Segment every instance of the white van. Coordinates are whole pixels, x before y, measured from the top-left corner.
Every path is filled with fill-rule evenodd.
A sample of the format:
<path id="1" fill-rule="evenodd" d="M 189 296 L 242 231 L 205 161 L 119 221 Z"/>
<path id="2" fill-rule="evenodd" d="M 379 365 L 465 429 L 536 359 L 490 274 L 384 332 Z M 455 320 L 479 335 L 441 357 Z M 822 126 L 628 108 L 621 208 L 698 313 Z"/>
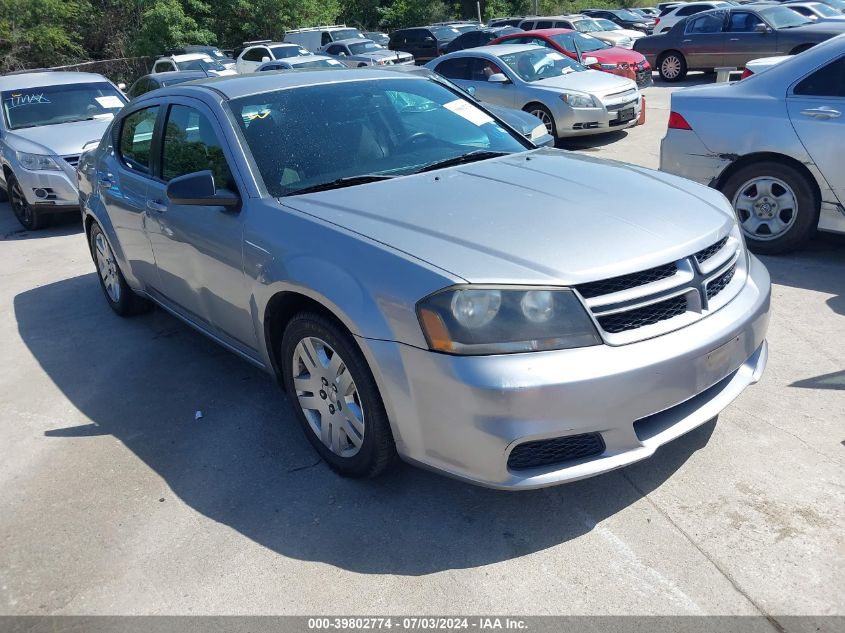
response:
<path id="1" fill-rule="evenodd" d="M 360 39 L 365 37 L 359 29 L 342 25 L 334 25 L 332 26 L 322 26 L 289 30 L 285 33 L 284 42 L 298 44 L 312 52 L 316 53 L 324 46 L 333 42 L 346 39 Z"/>

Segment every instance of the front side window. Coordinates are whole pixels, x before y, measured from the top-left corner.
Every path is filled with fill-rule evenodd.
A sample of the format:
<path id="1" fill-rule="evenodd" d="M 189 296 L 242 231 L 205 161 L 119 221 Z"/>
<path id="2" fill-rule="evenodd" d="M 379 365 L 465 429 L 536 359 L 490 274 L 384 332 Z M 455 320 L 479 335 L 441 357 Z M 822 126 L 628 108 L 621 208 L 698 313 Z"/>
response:
<path id="1" fill-rule="evenodd" d="M 384 50 L 383 48 L 371 41 L 353 43 L 349 44 L 349 49 L 352 55 L 361 55 L 370 52 L 375 52 Z"/>
<path id="2" fill-rule="evenodd" d="M 346 53 L 345 48 L 340 45 L 333 45 L 328 47 L 327 53 L 331 55 L 339 55 L 342 53 Z"/>
<path id="3" fill-rule="evenodd" d="M 389 79 L 361 80 L 275 91 L 236 99 L 229 103 L 266 187 L 272 196 L 295 195 L 300 192 L 345 178 L 403 176 L 448 159 L 480 151 L 506 153 L 524 151 L 527 147 L 518 135 L 500 125 L 474 102 L 435 81 L 398 77 Z"/>
<path id="4" fill-rule="evenodd" d="M 724 20 L 724 15 L 721 11 L 717 13 L 706 14 L 697 18 L 690 20 L 687 25 L 685 33 L 689 34 L 717 34 L 722 32 Z"/>
<path id="5" fill-rule="evenodd" d="M 549 50 L 529 50 L 500 56 L 501 60 L 525 82 L 534 82 L 561 76 L 574 72 L 587 70 L 575 61 L 555 51 Z"/>
<path id="6" fill-rule="evenodd" d="M 151 148 L 153 135 L 158 112 L 158 105 L 135 112 L 124 118 L 121 130 L 118 147 L 118 152 L 125 165 L 132 170 L 145 174 L 149 174 L 151 166 Z"/>
<path id="7" fill-rule="evenodd" d="M 727 26 L 727 32 L 742 32 L 749 33 L 754 32 L 758 25 L 764 25 L 760 18 L 754 14 L 749 12 L 735 12 L 730 15 Z"/>
<path id="8" fill-rule="evenodd" d="M 126 104 L 126 98 L 113 86 L 106 82 L 59 85 L 3 91 L 0 95 L 6 126 L 10 130 L 47 125 L 75 122 L 100 118 L 110 119 Z"/>
<path id="9" fill-rule="evenodd" d="M 467 57 L 455 57 L 441 62 L 436 68 L 437 73 L 449 79 L 458 80 L 469 80 L 470 76 L 471 58 Z"/>
<path id="10" fill-rule="evenodd" d="M 217 189 L 234 189 L 233 179 L 216 132 L 207 117 L 194 108 L 173 104 L 168 115 L 162 147 L 162 178 L 167 181 L 179 176 L 206 170 L 212 171 Z"/>
<path id="11" fill-rule="evenodd" d="M 267 49 L 260 47 L 251 49 L 244 53 L 242 58 L 246 61 L 256 62 L 260 62 L 266 56 L 269 60 L 269 55 Z"/>
<path id="12" fill-rule="evenodd" d="M 470 78 L 472 81 L 483 82 L 487 82 L 491 76 L 498 74 L 503 74 L 503 72 L 499 65 L 490 60 L 482 58 L 473 58 L 472 61 Z"/>
<path id="13" fill-rule="evenodd" d="M 841 57 L 818 70 L 799 82 L 794 90 L 794 94 L 802 96 L 833 97 L 845 98 L 845 57 Z"/>

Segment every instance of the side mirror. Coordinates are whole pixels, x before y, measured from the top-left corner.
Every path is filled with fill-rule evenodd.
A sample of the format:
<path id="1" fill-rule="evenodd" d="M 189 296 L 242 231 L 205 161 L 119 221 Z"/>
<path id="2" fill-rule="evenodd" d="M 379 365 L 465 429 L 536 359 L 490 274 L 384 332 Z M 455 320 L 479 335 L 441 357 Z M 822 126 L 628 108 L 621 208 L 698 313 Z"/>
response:
<path id="1" fill-rule="evenodd" d="M 262 64 L 264 62 L 266 62 L 271 61 L 269 56 L 263 56 L 261 59 Z"/>
<path id="2" fill-rule="evenodd" d="M 581 64 L 588 67 L 596 65 L 599 63 L 597 58 L 590 56 L 591 57 L 586 57 L 582 58 Z"/>
<path id="3" fill-rule="evenodd" d="M 757 24 L 754 29 L 754 32 L 759 33 L 767 33 L 771 32 L 771 29 L 765 24 L 760 23 L 762 24 Z"/>
<path id="4" fill-rule="evenodd" d="M 496 73 L 487 78 L 489 83 L 494 83 L 505 84 L 510 82 L 506 75 L 502 73 Z"/>
<path id="5" fill-rule="evenodd" d="M 126 85 L 125 83 L 121 82 L 117 84 L 118 89 L 122 91 L 125 91 L 127 86 Z"/>
<path id="6" fill-rule="evenodd" d="M 213 174 L 208 170 L 178 176 L 169 182 L 166 189 L 167 198 L 173 204 L 199 206 L 221 206 L 230 208 L 237 206 L 240 202 L 239 196 L 235 193 L 227 191 L 216 191 Z"/>
<path id="7" fill-rule="evenodd" d="M 340 51 L 338 54 L 338 56 L 345 57 L 347 56 L 347 53 L 343 51 Z"/>
<path id="8" fill-rule="evenodd" d="M 432 43 L 436 42 L 436 39 L 434 37 L 430 36 L 426 36 L 423 41 L 426 43 Z"/>

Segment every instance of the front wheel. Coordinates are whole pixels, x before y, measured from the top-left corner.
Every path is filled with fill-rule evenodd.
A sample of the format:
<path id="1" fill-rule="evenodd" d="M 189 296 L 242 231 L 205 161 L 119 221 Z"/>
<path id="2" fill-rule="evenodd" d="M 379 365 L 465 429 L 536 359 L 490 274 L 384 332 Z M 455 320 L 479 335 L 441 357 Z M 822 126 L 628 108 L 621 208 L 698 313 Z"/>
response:
<path id="1" fill-rule="evenodd" d="M 127 284 L 105 235 L 100 227 L 95 223 L 91 228 L 89 245 L 98 275 L 101 288 L 111 308 L 121 316 L 128 316 L 146 311 L 152 306 L 149 301 L 136 294 Z"/>
<path id="2" fill-rule="evenodd" d="M 676 51 L 670 51 L 662 55 L 658 63 L 658 71 L 661 78 L 667 82 L 677 82 L 683 80 L 687 73 L 687 64 L 683 55 Z"/>
<path id="3" fill-rule="evenodd" d="M 753 251 L 764 254 L 782 253 L 800 247 L 812 234 L 818 224 L 819 206 L 807 177 L 791 166 L 776 162 L 760 162 L 742 168 L 728 178 L 721 188 L 722 193 L 732 202 L 749 247 Z"/>
<path id="4" fill-rule="evenodd" d="M 34 208 L 27 200 L 19 183 L 13 175 L 10 175 L 7 180 L 7 186 L 9 201 L 12 209 L 15 216 L 23 227 L 28 230 L 37 230 L 43 228 L 47 225 L 47 219 L 44 213 L 39 210 Z"/>
<path id="5" fill-rule="evenodd" d="M 549 134 L 556 139 L 557 137 L 556 127 L 554 119 L 550 111 L 546 107 L 541 104 L 533 103 L 526 106 L 523 110 L 539 119 L 545 126 L 548 134 Z"/>
<path id="6" fill-rule="evenodd" d="M 332 469 L 344 476 L 356 478 L 375 477 L 395 462 L 397 455 L 385 408 L 375 381 L 364 357 L 349 334 L 331 320 L 315 312 L 302 312 L 293 317 L 284 332 L 280 355 L 284 384 L 297 418 L 311 444 Z"/>

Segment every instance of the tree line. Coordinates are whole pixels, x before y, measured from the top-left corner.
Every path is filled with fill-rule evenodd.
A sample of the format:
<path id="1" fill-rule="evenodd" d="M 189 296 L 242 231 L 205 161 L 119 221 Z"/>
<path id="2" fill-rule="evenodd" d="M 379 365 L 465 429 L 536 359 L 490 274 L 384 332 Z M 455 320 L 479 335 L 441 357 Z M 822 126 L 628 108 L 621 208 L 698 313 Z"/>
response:
<path id="1" fill-rule="evenodd" d="M 226 49 L 252 39 L 280 39 L 288 28 L 340 23 L 372 30 L 389 30 L 451 19 L 476 18 L 476 0 L 0 0 L 0 72 L 72 64 L 86 61 L 161 54 L 165 50 L 191 44 L 215 44 Z M 482 0 L 482 19 L 507 15 L 571 13 L 589 7 L 636 5 L 635 0 Z"/>

